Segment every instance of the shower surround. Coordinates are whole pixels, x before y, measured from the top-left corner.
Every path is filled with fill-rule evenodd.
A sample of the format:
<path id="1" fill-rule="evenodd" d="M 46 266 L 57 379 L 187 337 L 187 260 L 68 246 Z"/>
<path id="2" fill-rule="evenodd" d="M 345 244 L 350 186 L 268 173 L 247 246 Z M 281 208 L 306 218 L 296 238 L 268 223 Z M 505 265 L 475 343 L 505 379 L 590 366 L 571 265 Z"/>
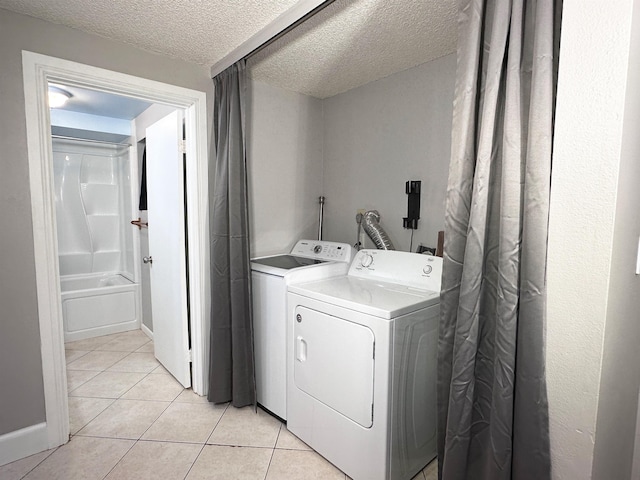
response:
<path id="1" fill-rule="evenodd" d="M 54 138 L 52 143 L 59 267 L 61 286 L 65 341 L 71 341 L 138 328 L 140 324 L 139 286 L 134 265 L 134 228 L 129 223 L 132 214 L 130 146 L 66 139 Z"/>

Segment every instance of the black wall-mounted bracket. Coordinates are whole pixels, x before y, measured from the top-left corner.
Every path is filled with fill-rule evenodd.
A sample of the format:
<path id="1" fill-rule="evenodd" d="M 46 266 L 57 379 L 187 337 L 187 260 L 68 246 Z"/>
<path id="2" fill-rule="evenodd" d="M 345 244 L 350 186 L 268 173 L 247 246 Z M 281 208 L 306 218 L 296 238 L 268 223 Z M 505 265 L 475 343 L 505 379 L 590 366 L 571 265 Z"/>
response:
<path id="1" fill-rule="evenodd" d="M 420 217 L 420 201 L 421 181 L 406 181 L 406 193 L 408 196 L 408 208 L 407 217 L 403 217 L 403 226 L 407 229 L 418 229 L 418 221 Z"/>

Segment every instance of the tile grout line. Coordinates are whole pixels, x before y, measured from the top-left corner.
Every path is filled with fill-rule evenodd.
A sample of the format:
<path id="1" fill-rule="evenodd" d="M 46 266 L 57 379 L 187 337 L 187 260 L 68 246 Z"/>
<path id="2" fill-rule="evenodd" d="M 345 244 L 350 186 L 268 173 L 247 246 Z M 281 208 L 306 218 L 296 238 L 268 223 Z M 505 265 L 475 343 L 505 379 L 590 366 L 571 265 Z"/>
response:
<path id="1" fill-rule="evenodd" d="M 84 351 L 85 353 L 80 356 L 81 357 L 76 358 L 71 362 L 69 363 L 72 363 L 82 358 L 91 352 L 91 350 L 77 350 L 69 349 L 70 351 L 74 351 L 78 352 L 80 351 Z M 69 366 L 68 365 L 66 362 L 66 351 L 67 349 L 65 347 L 65 366 Z"/>
<path id="2" fill-rule="evenodd" d="M 123 396 L 140 383 L 145 379 L 152 373 L 148 372 L 138 381 L 125 391 L 118 397 L 117 396 L 116 400 L 120 400 Z M 145 373 L 143 372 L 116 372 L 119 373 Z M 102 370 L 104 371 L 100 373 L 102 373 L 106 372 L 106 370 Z"/>
<path id="3" fill-rule="evenodd" d="M 70 437 L 70 438 L 76 436 L 76 435 L 81 436 L 87 436 L 85 435 L 78 435 L 81 431 L 83 429 L 90 423 L 94 420 L 107 409 L 112 405 L 114 404 L 117 399 L 116 399 L 109 398 L 104 400 L 112 400 L 104 409 L 99 412 L 88 421 L 81 426 L 75 433 L 69 433 Z M 69 399 L 72 398 L 85 398 L 89 399 L 98 398 L 100 397 L 69 397 Z M 69 417 L 69 425 L 71 421 Z M 99 398 L 102 399 L 104 398 Z"/>
<path id="4" fill-rule="evenodd" d="M 140 436 L 138 439 L 138 441 L 142 439 L 142 437 L 146 434 L 148 430 L 152 428 L 152 427 L 158 420 L 167 410 L 172 404 L 172 402 L 168 402 L 168 404 L 162 411 L 151 423 L 147 428 Z"/>
<path id="5" fill-rule="evenodd" d="M 55 447 L 55 448 L 39 462 L 23 475 L 21 476 L 19 480 L 21 480 L 25 478 L 41 464 L 54 453 L 61 447 Z"/>
<path id="6" fill-rule="evenodd" d="M 83 385 L 97 376 L 103 372 L 97 372 L 97 374 L 87 380 L 76 386 L 73 389 L 69 390 L 68 379 L 68 373 L 69 371 L 67 368 L 67 387 L 68 395 L 75 390 Z M 88 370 L 70 370 L 71 371 L 90 371 Z"/>
<path id="7" fill-rule="evenodd" d="M 266 480 L 268 476 L 271 465 L 278 441 L 282 430 L 283 424 L 281 423 L 278 431 L 278 435 L 276 436 L 276 440 L 274 443 L 274 447 L 273 447 L 267 468 L 265 472 L 265 475 L 263 480 Z"/>
<path id="8" fill-rule="evenodd" d="M 121 462 L 126 456 L 134 447 L 138 442 L 139 441 L 134 441 L 132 445 L 130 447 L 115 464 L 106 474 L 103 478 L 103 480 L 105 480 L 109 475 Z M 121 440 L 125 440 L 127 439 L 123 439 Z"/>
<path id="9" fill-rule="evenodd" d="M 84 438 L 96 438 L 108 440 L 113 440 L 132 441 L 136 443 L 140 442 L 159 443 L 167 443 L 185 445 L 207 445 L 206 443 L 181 441 L 169 440 L 141 439 L 118 437 L 112 437 L 100 435 L 88 435 L 76 435 Z"/>
<path id="10" fill-rule="evenodd" d="M 208 443 L 215 430 L 218 426 L 224 415 L 227 411 L 229 407 L 230 403 L 231 402 L 229 402 L 216 422 L 212 430 L 205 441 L 205 445 L 206 445 L 210 444 Z"/>
<path id="11" fill-rule="evenodd" d="M 106 371 L 114 365 L 120 361 L 128 355 L 125 355 L 125 356 L 117 360 L 113 363 L 109 365 L 101 370 L 95 370 L 81 369 L 69 368 L 70 365 L 65 365 L 66 370 L 79 371 L 96 371 L 102 373 Z M 98 350 L 91 350 L 84 356 L 71 362 L 71 365 L 77 361 L 91 353 L 100 351 Z M 118 353 L 128 353 L 125 351 L 101 351 L 99 352 Z"/>
<path id="12" fill-rule="evenodd" d="M 149 353 L 147 352 L 139 352 L 134 351 L 130 352 L 124 357 L 106 369 L 104 370 L 106 371 L 110 371 L 119 372 L 116 370 L 110 370 L 108 369 L 112 368 L 119 363 L 123 361 L 135 353 Z M 151 371 L 156 370 L 154 369 L 158 367 L 154 367 L 152 370 L 148 372 L 130 372 L 133 373 L 147 373 L 147 374 L 151 373 Z M 130 373 L 125 371 L 124 371 L 126 373 Z"/>
<path id="13" fill-rule="evenodd" d="M 247 445 L 230 444 L 214 443 L 206 443 L 207 446 L 224 447 L 240 448 L 255 449 L 270 450 L 268 449 L 275 450 L 277 448 L 265 446 Z M 283 449 L 281 450 L 294 451 L 303 451 L 301 450 L 297 450 Z"/>
<path id="14" fill-rule="evenodd" d="M 206 445 L 206 441 L 205 443 L 201 445 L 201 448 L 198 454 L 195 458 L 194 460 L 189 467 L 184 477 L 184 480 L 186 480 L 186 479 L 196 463 L 200 457 L 200 456 L 204 450 L 204 449 Z"/>

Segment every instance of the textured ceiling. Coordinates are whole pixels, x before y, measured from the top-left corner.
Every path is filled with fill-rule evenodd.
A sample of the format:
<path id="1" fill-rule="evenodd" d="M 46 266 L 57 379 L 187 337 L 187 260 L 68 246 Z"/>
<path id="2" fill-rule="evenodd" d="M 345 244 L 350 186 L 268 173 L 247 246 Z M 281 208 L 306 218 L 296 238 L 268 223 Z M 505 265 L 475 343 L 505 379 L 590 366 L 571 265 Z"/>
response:
<path id="1" fill-rule="evenodd" d="M 249 62 L 251 74 L 254 78 L 276 86 L 321 98 L 328 97 L 454 52 L 457 38 L 456 15 L 456 0 L 337 0 L 321 12 L 254 56 Z M 154 52 L 204 65 L 211 66 L 295 4 L 296 0 L 1 0 L 0 7 L 130 44 Z"/>
<path id="2" fill-rule="evenodd" d="M 457 44 L 456 0 L 338 0 L 251 58 L 249 62 L 252 77 L 273 85 L 321 98 L 328 97 L 454 52 Z"/>
<path id="3" fill-rule="evenodd" d="M 204 65 L 210 66 L 295 4 L 296 0 L 0 0 L 0 8 L 24 14 L 124 42 L 154 52 Z"/>

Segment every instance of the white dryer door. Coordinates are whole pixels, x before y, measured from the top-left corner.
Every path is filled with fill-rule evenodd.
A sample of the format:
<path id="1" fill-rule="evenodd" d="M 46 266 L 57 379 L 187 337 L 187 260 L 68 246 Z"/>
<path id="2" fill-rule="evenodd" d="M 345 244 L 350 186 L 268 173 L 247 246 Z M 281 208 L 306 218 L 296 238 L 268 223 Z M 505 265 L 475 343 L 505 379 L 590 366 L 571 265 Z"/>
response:
<path id="1" fill-rule="evenodd" d="M 367 327 L 317 311 L 300 306 L 295 309 L 294 330 L 294 381 L 296 387 L 331 408 L 366 428 L 372 427 L 373 421 L 374 336 L 373 332 Z"/>

